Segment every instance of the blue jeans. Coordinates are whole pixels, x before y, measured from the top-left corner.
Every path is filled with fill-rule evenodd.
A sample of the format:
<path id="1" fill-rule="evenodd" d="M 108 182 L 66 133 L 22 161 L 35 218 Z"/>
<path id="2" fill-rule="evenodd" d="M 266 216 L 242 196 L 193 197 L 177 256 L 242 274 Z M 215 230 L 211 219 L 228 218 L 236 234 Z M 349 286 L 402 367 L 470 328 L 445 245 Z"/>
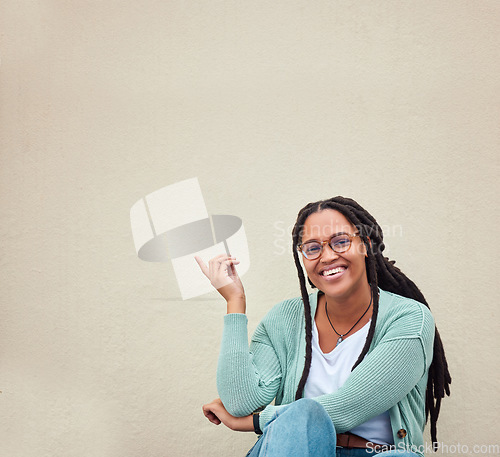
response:
<path id="1" fill-rule="evenodd" d="M 336 448 L 336 433 L 332 421 L 323 407 L 315 401 L 310 399 L 300 399 L 279 410 L 275 416 L 264 428 L 263 434 L 245 457 L 371 457 L 375 456 L 380 457 L 419 457 L 415 454 L 410 452 L 394 451 L 383 452 L 376 454 L 372 449 L 342 448 Z"/>

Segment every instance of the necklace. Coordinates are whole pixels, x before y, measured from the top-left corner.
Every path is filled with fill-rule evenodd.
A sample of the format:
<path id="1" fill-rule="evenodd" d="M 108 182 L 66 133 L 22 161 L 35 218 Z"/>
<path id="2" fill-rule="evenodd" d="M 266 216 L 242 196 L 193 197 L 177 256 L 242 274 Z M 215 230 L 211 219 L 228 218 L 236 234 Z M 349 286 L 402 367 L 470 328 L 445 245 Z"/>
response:
<path id="1" fill-rule="evenodd" d="M 325 311 L 329 322 L 331 326 L 334 331 L 339 337 L 337 341 L 336 347 L 337 346 L 344 340 L 344 336 L 348 335 L 361 320 L 366 314 L 371 306 L 373 298 L 373 295 L 371 295 L 370 303 L 365 311 L 352 327 L 351 326 L 350 330 L 343 334 L 339 334 L 334 327 L 332 323 L 328 314 L 326 296 L 325 299 Z"/>

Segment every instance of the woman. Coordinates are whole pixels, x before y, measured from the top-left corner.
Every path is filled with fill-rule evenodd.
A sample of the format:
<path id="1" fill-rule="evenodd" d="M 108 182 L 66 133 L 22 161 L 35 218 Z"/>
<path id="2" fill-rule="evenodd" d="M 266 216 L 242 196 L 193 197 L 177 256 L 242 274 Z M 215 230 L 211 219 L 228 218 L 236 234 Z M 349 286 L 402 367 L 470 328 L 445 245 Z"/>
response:
<path id="1" fill-rule="evenodd" d="M 238 262 L 234 257 L 222 255 L 211 260 L 208 267 L 197 257 L 200 267 L 228 303 L 217 375 L 218 392 L 221 398 L 203 406 L 204 415 L 215 424 L 223 423 L 233 430 L 263 433 L 248 456 L 318 456 L 367 455 L 375 452 L 411 456 L 424 454 L 423 427 L 430 414 L 432 441 L 436 444 L 436 426 L 441 400 L 449 391 L 450 377 L 442 344 L 426 301 L 416 285 L 381 254 L 384 249 L 382 230 L 373 217 L 353 200 L 341 197 L 308 204 L 299 213 L 293 232 L 293 253 L 301 287 L 301 297 L 282 301 L 270 311 L 256 329 L 249 349 L 246 325 L 244 290 L 234 267 Z M 318 291 L 308 294 L 299 254 L 310 285 Z"/>

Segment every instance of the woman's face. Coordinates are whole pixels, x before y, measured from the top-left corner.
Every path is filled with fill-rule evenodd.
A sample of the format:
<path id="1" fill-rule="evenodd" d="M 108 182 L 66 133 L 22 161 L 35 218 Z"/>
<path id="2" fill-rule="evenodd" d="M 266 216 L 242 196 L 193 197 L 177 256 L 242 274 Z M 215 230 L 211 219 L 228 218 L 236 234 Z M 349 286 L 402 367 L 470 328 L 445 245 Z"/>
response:
<path id="1" fill-rule="evenodd" d="M 353 237 L 351 241 L 351 247 L 344 253 L 335 253 L 328 244 L 324 244 L 322 253 L 317 259 L 309 260 L 302 256 L 304 267 L 309 278 L 316 287 L 332 298 L 346 298 L 368 284 L 365 265 L 366 247 L 359 237 Z M 327 209 L 310 215 L 305 221 L 301 243 L 314 240 L 321 242 L 330 240 L 332 236 L 342 233 L 353 235 L 358 233 L 356 227 L 352 225 L 344 215 L 335 210 Z"/>

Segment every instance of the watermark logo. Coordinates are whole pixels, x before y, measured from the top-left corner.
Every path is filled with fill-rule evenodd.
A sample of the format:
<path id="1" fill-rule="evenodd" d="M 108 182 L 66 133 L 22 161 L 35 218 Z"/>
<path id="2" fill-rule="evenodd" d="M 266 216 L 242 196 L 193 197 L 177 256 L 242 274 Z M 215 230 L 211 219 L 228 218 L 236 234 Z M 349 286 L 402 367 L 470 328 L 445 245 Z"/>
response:
<path id="1" fill-rule="evenodd" d="M 410 452 L 419 455 L 439 455 L 439 454 L 448 456 L 452 455 L 463 456 L 496 456 L 500 455 L 500 444 L 474 444 L 437 442 L 437 447 L 436 449 L 432 443 L 425 442 L 427 443 L 420 445 L 408 445 L 402 442 L 395 446 L 387 445 L 376 445 L 373 443 L 368 443 L 367 448 L 367 453 L 376 456 L 379 452 L 386 451 Z"/>
<path id="2" fill-rule="evenodd" d="M 130 216 L 133 239 L 138 257 L 143 261 L 158 262 L 171 261 L 183 301 L 212 291 L 213 287 L 198 265 L 194 257 L 198 256 L 207 264 L 209 260 L 219 254 L 228 253 L 240 260 L 236 270 L 241 277 L 248 271 L 250 264 L 247 240 L 242 221 L 239 217 L 231 215 L 215 215 L 209 216 L 197 178 L 191 178 L 162 188 L 147 195 L 135 203 L 130 210 Z"/>

